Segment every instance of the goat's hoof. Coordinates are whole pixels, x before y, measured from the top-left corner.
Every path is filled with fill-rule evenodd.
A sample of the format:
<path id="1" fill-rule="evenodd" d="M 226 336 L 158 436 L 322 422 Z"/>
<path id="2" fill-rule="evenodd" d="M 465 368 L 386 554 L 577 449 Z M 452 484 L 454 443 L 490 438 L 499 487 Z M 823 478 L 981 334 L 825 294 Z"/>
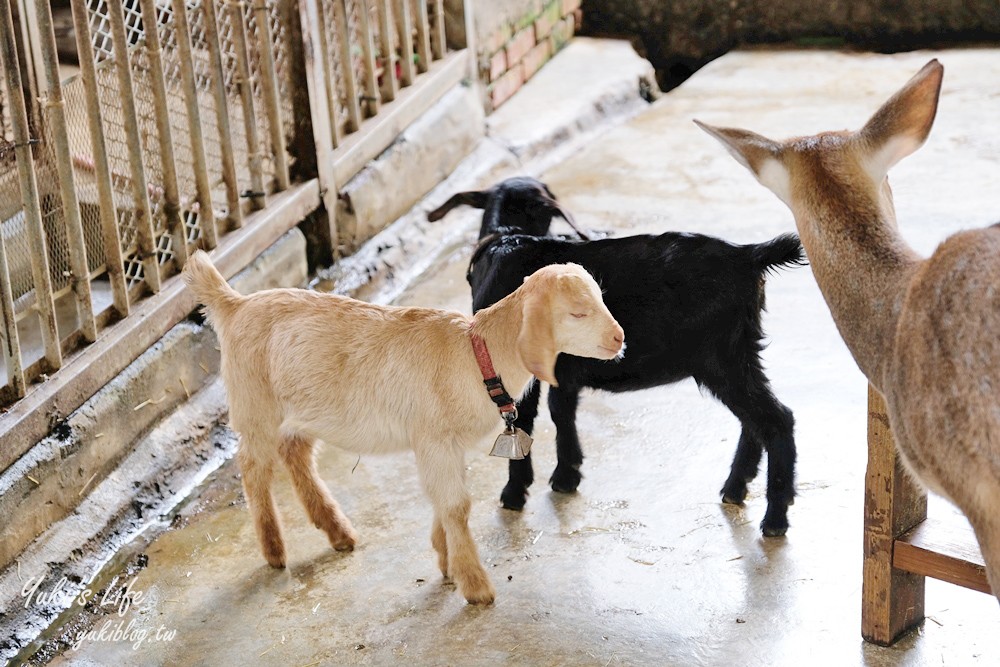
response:
<path id="1" fill-rule="evenodd" d="M 523 510 L 526 502 L 526 491 L 519 491 L 505 488 L 501 495 L 502 505 L 504 509 L 519 511 Z"/>
<path id="2" fill-rule="evenodd" d="M 744 503 L 747 495 L 747 489 L 745 485 L 740 488 L 739 487 L 735 488 L 731 487 L 727 484 L 722 490 L 722 502 L 726 504 L 741 505 Z"/>
<path id="3" fill-rule="evenodd" d="M 762 533 L 766 537 L 780 537 L 785 536 L 788 529 L 788 525 L 787 520 L 781 521 L 770 521 L 766 518 L 761 524 Z"/>
<path id="4" fill-rule="evenodd" d="M 473 583 L 470 582 L 460 586 L 463 595 L 470 604 L 479 605 L 487 605 L 494 602 L 496 595 L 495 590 L 491 582 L 483 575 L 482 579 Z"/>
<path id="5" fill-rule="evenodd" d="M 331 539 L 331 545 L 335 551 L 342 552 L 349 552 L 354 550 L 356 543 L 356 538 L 349 536 L 345 536 L 344 538 L 336 542 Z"/>
<path id="6" fill-rule="evenodd" d="M 284 569 L 286 566 L 286 559 L 284 553 L 279 554 L 269 554 L 265 555 L 266 560 L 271 567 L 277 569 Z"/>
<path id="7" fill-rule="evenodd" d="M 557 467 L 550 479 L 550 485 L 553 491 L 561 493 L 575 493 L 582 479 L 582 475 L 577 468 L 569 467 Z"/>

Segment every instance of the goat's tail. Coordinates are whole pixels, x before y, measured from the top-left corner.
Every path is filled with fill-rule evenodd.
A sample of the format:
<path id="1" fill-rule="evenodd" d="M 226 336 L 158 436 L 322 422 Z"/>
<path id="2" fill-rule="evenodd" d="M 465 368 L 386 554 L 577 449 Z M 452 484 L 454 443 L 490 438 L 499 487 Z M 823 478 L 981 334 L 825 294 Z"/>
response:
<path id="1" fill-rule="evenodd" d="M 188 258 L 183 271 L 183 279 L 201 303 L 205 305 L 210 320 L 215 325 L 227 319 L 244 298 L 230 286 L 214 265 L 209 257 L 204 251 L 198 250 Z"/>
<path id="2" fill-rule="evenodd" d="M 769 241 L 754 245 L 752 252 L 752 261 L 757 271 L 763 273 L 774 269 L 792 266 L 800 266 L 808 263 L 798 236 L 794 234 L 782 234 Z"/>

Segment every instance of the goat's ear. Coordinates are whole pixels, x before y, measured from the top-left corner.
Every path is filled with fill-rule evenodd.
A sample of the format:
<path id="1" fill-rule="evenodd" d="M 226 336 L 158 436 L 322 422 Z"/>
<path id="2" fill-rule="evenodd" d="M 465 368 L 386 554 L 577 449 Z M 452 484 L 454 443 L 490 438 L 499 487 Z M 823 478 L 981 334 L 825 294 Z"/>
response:
<path id="1" fill-rule="evenodd" d="M 788 203 L 790 199 L 790 177 L 782 159 L 783 148 L 780 144 L 761 135 L 743 129 L 714 127 L 694 119 L 694 124 L 718 140 L 736 160 L 750 171 L 760 183 L 776 194 L 779 198 Z"/>
<path id="2" fill-rule="evenodd" d="M 589 241 L 590 237 L 584 232 L 578 228 L 573 217 L 566 208 L 556 201 L 552 200 L 557 212 L 577 234 L 582 240 Z"/>
<path id="3" fill-rule="evenodd" d="M 881 181 L 893 165 L 916 150 L 925 142 L 935 119 L 943 76 L 943 66 L 935 59 L 929 62 L 883 105 L 856 135 L 863 143 L 864 156 L 870 173 L 876 182 Z"/>
<path id="4" fill-rule="evenodd" d="M 517 342 L 518 352 L 525 367 L 537 378 L 554 386 L 558 386 L 555 376 L 555 364 L 557 355 L 549 296 L 537 290 L 527 294 L 523 305 L 521 330 Z"/>
<path id="5" fill-rule="evenodd" d="M 558 201 L 547 185 L 541 184 L 545 194 L 543 199 L 548 206 L 560 217 L 564 219 L 567 223 L 577 234 L 583 240 L 590 240 L 589 236 L 578 228 L 574 218 L 570 212 Z"/>
<path id="6" fill-rule="evenodd" d="M 428 221 L 435 222 L 442 218 L 454 208 L 458 206 L 465 205 L 480 209 L 485 209 L 492 193 L 491 189 L 484 191 L 469 191 L 456 194 L 451 197 L 441 206 L 428 213 L 427 217 Z"/>

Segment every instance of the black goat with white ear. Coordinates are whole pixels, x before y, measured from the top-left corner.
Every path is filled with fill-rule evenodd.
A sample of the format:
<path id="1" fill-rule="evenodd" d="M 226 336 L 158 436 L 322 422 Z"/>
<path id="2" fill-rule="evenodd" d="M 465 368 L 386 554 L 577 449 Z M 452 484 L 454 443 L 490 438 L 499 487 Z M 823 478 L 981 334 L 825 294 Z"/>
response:
<path id="1" fill-rule="evenodd" d="M 532 178 L 507 179 L 487 191 L 460 193 L 427 217 L 437 220 L 462 203 L 484 209 L 480 240 L 467 273 L 472 290 L 474 311 L 489 306 L 514 291 L 528 275 L 547 264 L 573 262 L 586 268 L 603 288 L 605 304 L 625 331 L 627 350 L 622 361 L 604 362 L 561 354 L 554 373 L 559 386 L 550 387 L 548 405 L 556 428 L 558 464 L 549 482 L 556 492 L 575 492 L 581 480 L 582 453 L 575 424 L 579 393 L 585 386 L 617 393 L 672 383 L 691 377 L 725 404 L 741 422 L 742 432 L 728 478 L 721 491 L 723 502 L 741 504 L 746 497 L 748 482 L 755 478 L 764 450 L 767 454 L 767 509 L 761 527 L 766 536 L 780 536 L 788 530 L 787 509 L 794 499 L 794 419 L 790 410 L 775 398 L 760 359 L 763 336 L 760 316 L 764 306 L 764 279 L 768 270 L 805 263 L 798 237 L 784 234 L 762 244 L 737 245 L 706 235 L 673 232 L 589 241 L 547 237 L 552 216 L 570 217 L 545 185 Z M 509 480 L 501 495 L 504 508 L 522 510 L 533 475 L 530 457 L 510 462 Z M 536 380 L 520 400 L 517 426 L 531 434 L 541 390 Z"/>

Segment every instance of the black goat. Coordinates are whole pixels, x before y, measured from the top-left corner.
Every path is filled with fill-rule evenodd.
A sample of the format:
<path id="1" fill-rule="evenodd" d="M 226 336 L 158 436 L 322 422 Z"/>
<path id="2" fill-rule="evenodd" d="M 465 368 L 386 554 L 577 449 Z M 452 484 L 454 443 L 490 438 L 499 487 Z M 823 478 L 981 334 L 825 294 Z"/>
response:
<path id="1" fill-rule="evenodd" d="M 728 479 L 721 490 L 723 503 L 741 504 L 747 495 L 747 483 L 756 476 L 763 450 L 768 452 L 767 510 L 760 526 L 766 536 L 780 536 L 787 531 L 787 508 L 794 500 L 794 416 L 773 394 L 760 360 L 763 334 L 760 317 L 764 304 L 764 278 L 769 269 L 805 263 L 803 251 L 796 235 L 782 235 L 764 243 L 739 246 L 707 235 L 673 232 L 589 241 L 546 237 L 553 216 L 561 216 L 572 224 L 572 219 L 542 182 L 521 176 L 504 181 L 487 191 L 459 193 L 427 217 L 438 220 L 454 207 L 464 204 L 484 209 L 479 244 L 470 263 L 468 279 L 472 288 L 474 311 L 489 306 L 514 291 L 535 270 L 551 263 L 574 262 L 589 270 L 604 290 L 604 301 L 625 332 L 627 348 L 624 358 L 615 364 L 560 354 L 547 402 L 555 425 L 558 463 L 549 483 L 554 491 L 575 492 L 581 480 L 582 453 L 575 424 L 579 395 L 584 386 L 619 393 L 672 383 L 691 377 L 722 401 L 741 422 L 742 430 Z M 533 475 L 530 457 L 510 461 L 509 480 L 501 495 L 504 508 L 522 510 Z M 539 408 L 540 386 L 536 380 L 518 403 L 518 426 L 530 434 Z"/>

